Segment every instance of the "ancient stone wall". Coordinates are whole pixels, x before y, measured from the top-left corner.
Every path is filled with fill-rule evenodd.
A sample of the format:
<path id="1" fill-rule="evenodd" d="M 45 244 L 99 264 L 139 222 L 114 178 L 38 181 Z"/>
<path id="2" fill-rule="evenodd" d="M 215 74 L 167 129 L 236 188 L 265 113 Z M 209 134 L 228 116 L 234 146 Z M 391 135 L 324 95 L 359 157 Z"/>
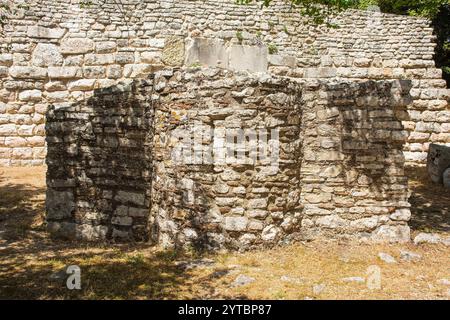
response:
<path id="1" fill-rule="evenodd" d="M 217 66 L 233 70 L 246 70 L 307 79 L 411 79 L 414 102 L 408 107 L 409 119 L 402 122 L 409 134 L 404 150 L 407 161 L 424 162 L 429 142 L 450 143 L 450 126 L 449 93 L 433 60 L 434 46 L 432 31 L 427 20 L 417 18 L 359 11 L 348 11 L 334 19 L 339 28 L 313 27 L 282 3 L 268 9 L 235 5 L 233 0 L 180 0 L 133 0 L 111 1 L 99 8 L 93 6 L 81 9 L 78 0 L 27 1 L 28 8 L 20 10 L 2 30 L 0 62 L 0 165 L 39 165 L 45 161 L 45 114 L 50 103 L 57 108 L 90 99 L 96 88 L 107 88 L 125 79 L 144 78 L 149 74 L 166 66 L 196 65 Z"/>
<path id="2" fill-rule="evenodd" d="M 151 148 L 153 136 L 152 124 L 153 110 L 151 100 L 153 86 L 151 82 L 134 80 L 106 89 L 97 89 L 93 96 L 86 101 L 57 109 L 52 105 L 46 115 L 47 119 L 46 128 L 47 132 L 48 156 L 46 217 L 49 230 L 55 236 L 72 239 L 99 240 L 118 237 L 129 240 L 145 241 L 149 239 L 148 226 L 148 216 L 150 205 L 150 194 L 152 177 L 152 152 Z"/>
<path id="3" fill-rule="evenodd" d="M 408 135 L 401 122 L 408 116 L 406 107 L 410 102 L 411 81 L 371 81 L 301 80 L 262 74 L 235 73 L 221 69 L 188 68 L 180 70 L 166 70 L 156 73 L 155 78 L 148 81 L 139 80 L 95 91 L 92 98 L 69 107 L 50 110 L 47 115 L 48 169 L 47 218 L 52 234 L 85 239 L 149 240 L 164 246 L 192 246 L 203 249 L 222 248 L 243 249 L 318 238 L 354 238 L 378 241 L 408 241 L 410 216 L 406 178 L 403 171 L 405 159 L 402 150 Z"/>

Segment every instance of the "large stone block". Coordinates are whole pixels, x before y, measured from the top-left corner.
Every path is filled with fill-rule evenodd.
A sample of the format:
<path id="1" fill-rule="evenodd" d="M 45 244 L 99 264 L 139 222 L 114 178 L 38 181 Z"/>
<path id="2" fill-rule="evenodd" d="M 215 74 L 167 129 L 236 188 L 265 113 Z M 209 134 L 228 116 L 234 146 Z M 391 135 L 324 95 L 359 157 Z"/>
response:
<path id="1" fill-rule="evenodd" d="M 0 66 L 5 66 L 7 67 L 12 65 L 13 63 L 13 55 L 9 53 L 4 53 L 6 54 L 0 54 Z"/>
<path id="2" fill-rule="evenodd" d="M 409 226 L 405 225 L 383 225 L 378 228 L 372 233 L 372 240 L 378 242 L 401 243 L 405 243 L 411 240 L 410 234 L 410 230 Z"/>
<path id="3" fill-rule="evenodd" d="M 224 226 L 225 230 L 230 231 L 245 231 L 247 227 L 248 223 L 248 218 L 244 217 L 225 217 L 224 223 L 225 222 Z"/>
<path id="4" fill-rule="evenodd" d="M 72 217 L 72 214 L 75 207 L 74 196 L 71 191 L 57 191 L 48 187 L 46 195 L 46 202 L 47 220 L 60 220 L 70 218 Z"/>
<path id="5" fill-rule="evenodd" d="M 74 81 L 68 83 L 68 87 L 69 91 L 85 91 L 92 90 L 94 87 L 96 80 L 97 79 L 82 79 Z"/>
<path id="6" fill-rule="evenodd" d="M 121 203 L 129 203 L 137 205 L 144 205 L 145 199 L 145 195 L 143 194 L 134 192 L 118 191 L 117 195 L 115 196 L 115 200 Z"/>
<path id="7" fill-rule="evenodd" d="M 165 42 L 165 45 L 162 52 L 162 60 L 166 65 L 173 66 L 180 66 L 184 63 L 185 49 L 185 41 L 183 37 L 172 36 L 167 38 Z"/>
<path id="8" fill-rule="evenodd" d="M 63 57 L 59 51 L 58 47 L 56 45 L 52 44 L 38 43 L 32 54 L 32 64 L 35 66 L 41 67 L 54 66 L 58 66 L 62 65 L 63 61 Z"/>
<path id="9" fill-rule="evenodd" d="M 94 47 L 94 43 L 93 40 L 85 38 L 69 38 L 62 41 L 60 49 L 61 53 L 66 54 L 80 54 L 87 53 L 93 51 Z"/>
<path id="10" fill-rule="evenodd" d="M 268 62 L 268 51 L 267 47 L 263 46 L 255 46 L 237 45 L 233 45 L 229 50 L 229 67 L 231 70 L 238 71 L 263 72 L 267 72 Z"/>
<path id="11" fill-rule="evenodd" d="M 24 101 L 35 101 L 33 102 L 40 101 L 42 98 L 42 92 L 39 90 L 26 90 L 19 93 L 19 100 Z"/>
<path id="12" fill-rule="evenodd" d="M 27 30 L 27 33 L 28 37 L 35 38 L 57 39 L 60 39 L 65 34 L 66 30 L 67 29 L 57 28 L 49 28 L 38 26 L 29 26 Z"/>
<path id="13" fill-rule="evenodd" d="M 50 79 L 69 79 L 78 78 L 82 77 L 81 68 L 77 67 L 49 67 L 48 70 L 48 75 Z"/>
<path id="14" fill-rule="evenodd" d="M 186 48 L 186 54 L 185 65 L 190 66 L 195 64 L 199 64 L 203 66 L 210 67 L 215 67 L 228 68 L 228 54 L 224 45 L 223 41 L 217 39 L 195 38 L 189 41 Z"/>
<path id="15" fill-rule="evenodd" d="M 21 79 L 45 79 L 47 76 L 47 70 L 48 69 L 39 67 L 19 66 L 14 66 L 9 69 L 9 72 L 11 76 L 11 77 Z"/>

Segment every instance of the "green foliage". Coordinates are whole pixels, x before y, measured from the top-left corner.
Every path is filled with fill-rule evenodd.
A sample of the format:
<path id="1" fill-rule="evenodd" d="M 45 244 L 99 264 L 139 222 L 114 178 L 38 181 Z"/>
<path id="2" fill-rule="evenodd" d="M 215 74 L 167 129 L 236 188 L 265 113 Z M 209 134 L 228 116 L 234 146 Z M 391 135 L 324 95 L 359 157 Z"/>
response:
<path id="1" fill-rule="evenodd" d="M 268 50 L 269 54 L 276 54 L 278 53 L 278 49 L 276 45 L 272 43 L 271 42 L 268 46 Z"/>
<path id="2" fill-rule="evenodd" d="M 449 0 L 378 0 L 373 3 L 379 6 L 382 12 L 392 13 L 397 14 L 405 14 L 413 16 L 421 16 L 426 17 L 431 19 L 435 18 L 443 6 L 449 4 Z"/>
<path id="3" fill-rule="evenodd" d="M 291 7 L 298 9 L 302 15 L 309 17 L 311 21 L 315 24 L 325 24 L 330 25 L 329 18 L 333 15 L 340 12 L 353 7 L 353 8 L 358 6 L 359 0 L 284 0 L 289 3 L 290 3 Z M 236 0 L 236 3 L 246 5 L 253 3 L 257 3 L 261 5 L 261 7 L 267 7 L 271 5 L 274 0 Z"/>
<path id="4" fill-rule="evenodd" d="M 93 4 L 93 2 L 89 0 L 87 1 L 80 1 L 79 6 L 81 8 L 88 8 L 92 6 Z"/>
<path id="5" fill-rule="evenodd" d="M 243 39 L 243 35 L 241 31 L 237 31 L 236 34 L 236 38 L 238 39 L 239 43 L 242 43 Z"/>
<path id="6" fill-rule="evenodd" d="M 304 16 L 309 17 L 311 22 L 315 24 L 325 24 L 330 28 L 338 26 L 331 23 L 329 18 L 344 10 L 351 8 L 362 9 L 366 9 L 372 6 L 378 6 L 382 12 L 395 14 L 425 17 L 431 19 L 437 38 L 437 45 L 435 57 L 436 66 L 442 68 L 446 81 L 450 85 L 450 0 L 284 0 Z M 237 3 L 245 5 L 257 3 L 263 7 L 267 7 L 271 5 L 274 0 L 236 0 Z"/>

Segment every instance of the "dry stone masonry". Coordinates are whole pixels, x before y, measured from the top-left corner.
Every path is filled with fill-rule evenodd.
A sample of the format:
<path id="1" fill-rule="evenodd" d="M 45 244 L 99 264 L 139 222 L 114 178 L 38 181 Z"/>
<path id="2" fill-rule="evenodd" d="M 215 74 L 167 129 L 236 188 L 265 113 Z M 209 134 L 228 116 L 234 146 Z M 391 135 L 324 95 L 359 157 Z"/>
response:
<path id="1" fill-rule="evenodd" d="M 311 25 L 281 1 L 269 9 L 237 5 L 231 0 L 124 0 L 80 9 L 80 1 L 33 0 L 11 17 L 1 30 L 0 49 L 0 165 L 47 165 L 47 220 L 49 229 L 54 236 L 87 240 L 148 241 L 165 246 L 244 249 L 319 238 L 354 238 L 377 241 L 408 241 L 410 215 L 404 163 L 425 164 L 430 143 L 450 144 L 450 126 L 449 91 L 433 61 L 435 42 L 430 22 L 424 19 L 353 10 L 347 11 L 335 18 L 337 29 Z"/>
<path id="2" fill-rule="evenodd" d="M 408 135 L 401 122 L 407 115 L 406 107 L 410 102 L 411 81 L 371 81 L 301 80 L 262 74 L 258 75 L 215 69 L 190 68 L 157 72 L 150 80 L 133 80 L 105 89 L 97 89 L 89 100 L 56 109 L 53 105 L 47 115 L 48 169 L 47 215 L 50 231 L 57 236 L 90 240 L 113 239 L 118 241 L 133 240 L 146 240 L 166 246 L 191 246 L 202 249 L 224 248 L 245 249 L 324 237 L 345 239 L 354 238 L 378 241 L 408 241 L 410 237 L 407 222 L 410 217 L 407 182 L 403 169 L 405 160 L 402 150 Z M 252 161 L 250 140 L 242 139 L 243 159 L 227 152 L 229 135 L 241 129 L 266 135 L 271 152 L 277 151 L 276 162 Z M 197 134 L 201 135 L 201 143 L 185 144 L 181 152 L 177 147 Z M 225 153 L 224 159 L 216 157 Z"/>
<path id="3" fill-rule="evenodd" d="M 145 78 L 149 74 L 166 66 L 199 65 L 225 68 L 238 71 L 266 72 L 295 78 L 316 79 L 371 79 L 375 80 L 408 79 L 412 81 L 411 94 L 414 100 L 408 107 L 408 117 L 401 121 L 409 135 L 403 149 L 408 162 L 425 163 L 429 144 L 433 142 L 442 144 L 450 142 L 450 126 L 449 93 L 433 60 L 434 40 L 429 21 L 417 18 L 358 11 L 348 11 L 335 18 L 339 28 L 333 29 L 312 26 L 280 2 L 270 9 L 259 10 L 255 7 L 239 6 L 231 0 L 178 1 L 170 0 L 137 0 L 107 1 L 100 9 L 94 5 L 81 9 L 78 0 L 32 0 L 4 25 L 0 45 L 0 165 L 42 165 L 45 158 L 45 114 L 49 104 L 60 106 L 89 99 L 94 89 L 110 87 L 125 79 Z"/>

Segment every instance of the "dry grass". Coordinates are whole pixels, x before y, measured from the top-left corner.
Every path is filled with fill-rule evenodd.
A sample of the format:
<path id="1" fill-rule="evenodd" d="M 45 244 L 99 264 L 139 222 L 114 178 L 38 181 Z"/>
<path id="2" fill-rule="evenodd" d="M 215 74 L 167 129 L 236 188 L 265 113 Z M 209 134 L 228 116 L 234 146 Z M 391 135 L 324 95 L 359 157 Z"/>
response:
<path id="1" fill-rule="evenodd" d="M 0 298 L 31 299 L 204 299 L 212 298 L 285 299 L 303 299 L 307 297 L 321 299 L 449 299 L 450 287 L 440 283 L 440 279 L 450 279 L 450 255 L 448 247 L 437 245 L 415 247 L 414 245 L 364 245 L 317 242 L 246 253 L 220 253 L 216 255 L 199 257 L 150 248 L 144 244 L 136 245 L 118 245 L 84 244 L 54 241 L 48 238 L 42 227 L 45 189 L 44 168 L 0 168 Z M 449 210 L 448 191 L 428 182 L 422 170 L 410 169 L 412 179 L 413 227 L 417 230 L 426 230 L 448 234 Z M 65 288 L 63 280 L 53 280 L 51 276 L 66 266 L 74 264 L 81 266 L 82 290 L 73 292 Z M 369 290 L 365 283 L 346 283 L 342 279 L 348 277 L 366 277 L 367 267 L 377 265 L 381 268 L 382 286 L 381 290 Z M 190 261 L 208 258 L 213 261 L 210 265 L 189 269 L 178 266 L 179 261 Z M 400 250 L 407 250 L 423 255 L 420 262 L 404 262 L 399 259 Z M 241 274 L 253 277 L 256 281 L 244 286 L 232 287 L 231 283 Z M 395 264 L 384 263 L 378 257 L 378 252 L 387 252 L 398 260 Z M 312 289 L 315 284 L 325 284 L 325 290 L 315 295 Z"/>

